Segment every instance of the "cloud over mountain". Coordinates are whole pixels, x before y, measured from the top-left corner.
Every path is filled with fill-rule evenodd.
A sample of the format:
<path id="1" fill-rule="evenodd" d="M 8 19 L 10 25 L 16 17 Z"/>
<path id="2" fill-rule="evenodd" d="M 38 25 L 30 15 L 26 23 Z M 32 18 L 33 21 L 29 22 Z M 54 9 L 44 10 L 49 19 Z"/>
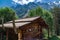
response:
<path id="1" fill-rule="evenodd" d="M 36 0 L 12 0 L 16 3 L 18 3 L 22 5 L 24 4 L 28 4 L 30 2 L 34 2 Z"/>

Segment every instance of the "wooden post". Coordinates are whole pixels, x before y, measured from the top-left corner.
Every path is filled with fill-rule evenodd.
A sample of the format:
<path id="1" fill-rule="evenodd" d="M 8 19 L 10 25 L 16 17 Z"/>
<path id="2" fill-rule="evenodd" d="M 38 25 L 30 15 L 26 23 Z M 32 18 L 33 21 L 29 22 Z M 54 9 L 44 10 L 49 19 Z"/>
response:
<path id="1" fill-rule="evenodd" d="M 18 40 L 22 40 L 22 31 L 20 30 L 18 30 Z"/>
<path id="2" fill-rule="evenodd" d="M 6 40 L 8 40 L 8 29 L 6 32 Z"/>
<path id="3" fill-rule="evenodd" d="M 40 30 L 39 28 L 40 32 L 40 39 L 38 40 L 42 40 L 43 38 L 42 26 L 39 25 Z"/>
<path id="4" fill-rule="evenodd" d="M 13 22 L 12 22 L 14 31 L 17 35 L 17 29 L 15 23 L 15 19 L 13 17 Z"/>
<path id="5" fill-rule="evenodd" d="M 2 32 L 1 34 L 1 40 L 2 40 Z"/>
<path id="6" fill-rule="evenodd" d="M 3 30 L 5 30 L 4 25 L 4 17 L 0 18 L 2 19 L 2 26 Z"/>
<path id="7" fill-rule="evenodd" d="M 40 26 L 40 39 L 43 40 L 43 37 L 42 26 Z"/>

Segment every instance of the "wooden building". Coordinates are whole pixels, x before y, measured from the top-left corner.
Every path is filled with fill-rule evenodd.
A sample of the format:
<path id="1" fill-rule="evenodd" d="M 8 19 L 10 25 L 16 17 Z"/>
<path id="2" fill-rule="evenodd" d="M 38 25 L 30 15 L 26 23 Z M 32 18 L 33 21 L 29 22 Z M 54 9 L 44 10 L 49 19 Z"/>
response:
<path id="1" fill-rule="evenodd" d="M 6 40 L 38 40 L 43 39 L 43 34 L 42 29 L 45 28 L 48 30 L 48 38 L 49 36 L 49 32 L 48 28 L 49 30 L 48 26 L 42 18 L 38 16 L 39 17 L 26 18 L 15 20 L 16 29 L 18 33 L 19 34 L 15 34 L 12 23 L 12 21 L 10 21 L 4 24 L 5 30 L 4 32 L 0 32 L 0 36 L 1 34 L 0 39 L 3 40 L 3 36 L 6 35 Z M 2 25 L 0 25 L 0 29 L 2 29 Z"/>

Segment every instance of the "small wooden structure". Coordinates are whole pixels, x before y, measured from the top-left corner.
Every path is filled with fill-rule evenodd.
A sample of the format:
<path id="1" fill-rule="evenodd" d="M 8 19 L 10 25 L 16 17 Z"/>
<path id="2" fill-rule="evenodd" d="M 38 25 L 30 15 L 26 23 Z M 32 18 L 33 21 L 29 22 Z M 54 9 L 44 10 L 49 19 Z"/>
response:
<path id="1" fill-rule="evenodd" d="M 26 18 L 15 20 L 16 29 L 18 33 L 19 34 L 15 34 L 12 23 L 12 21 L 8 21 L 10 22 L 4 24 L 4 26 L 6 30 L 5 29 L 6 36 L 6 40 L 39 40 L 43 38 L 43 35 L 42 28 L 46 28 L 48 31 L 48 26 L 42 18 L 38 16 L 39 17 Z M 0 28 L 2 28 L 2 25 L 0 25 Z M 49 36 L 49 30 L 48 32 L 48 38 Z M 2 40 L 2 38 L 0 39 Z M 2 35 L 1 34 L 1 36 L 2 36 Z"/>

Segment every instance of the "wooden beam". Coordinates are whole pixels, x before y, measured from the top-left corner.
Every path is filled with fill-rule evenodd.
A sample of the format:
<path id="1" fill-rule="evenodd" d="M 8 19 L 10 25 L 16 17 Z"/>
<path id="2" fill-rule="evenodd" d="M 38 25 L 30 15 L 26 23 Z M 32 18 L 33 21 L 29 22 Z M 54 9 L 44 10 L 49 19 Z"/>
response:
<path id="1" fill-rule="evenodd" d="M 26 22 L 33 22 L 31 21 L 16 21 L 15 23 Z M 7 22 L 10 23 L 14 23 L 12 22 Z"/>
<path id="2" fill-rule="evenodd" d="M 20 30 L 18 30 L 18 40 L 22 40 L 22 31 Z"/>
<path id="3" fill-rule="evenodd" d="M 3 30 L 5 30 L 4 23 L 4 17 L 0 18 L 2 19 L 2 26 Z"/>
<path id="4" fill-rule="evenodd" d="M 8 29 L 6 32 L 6 40 L 8 40 Z"/>

